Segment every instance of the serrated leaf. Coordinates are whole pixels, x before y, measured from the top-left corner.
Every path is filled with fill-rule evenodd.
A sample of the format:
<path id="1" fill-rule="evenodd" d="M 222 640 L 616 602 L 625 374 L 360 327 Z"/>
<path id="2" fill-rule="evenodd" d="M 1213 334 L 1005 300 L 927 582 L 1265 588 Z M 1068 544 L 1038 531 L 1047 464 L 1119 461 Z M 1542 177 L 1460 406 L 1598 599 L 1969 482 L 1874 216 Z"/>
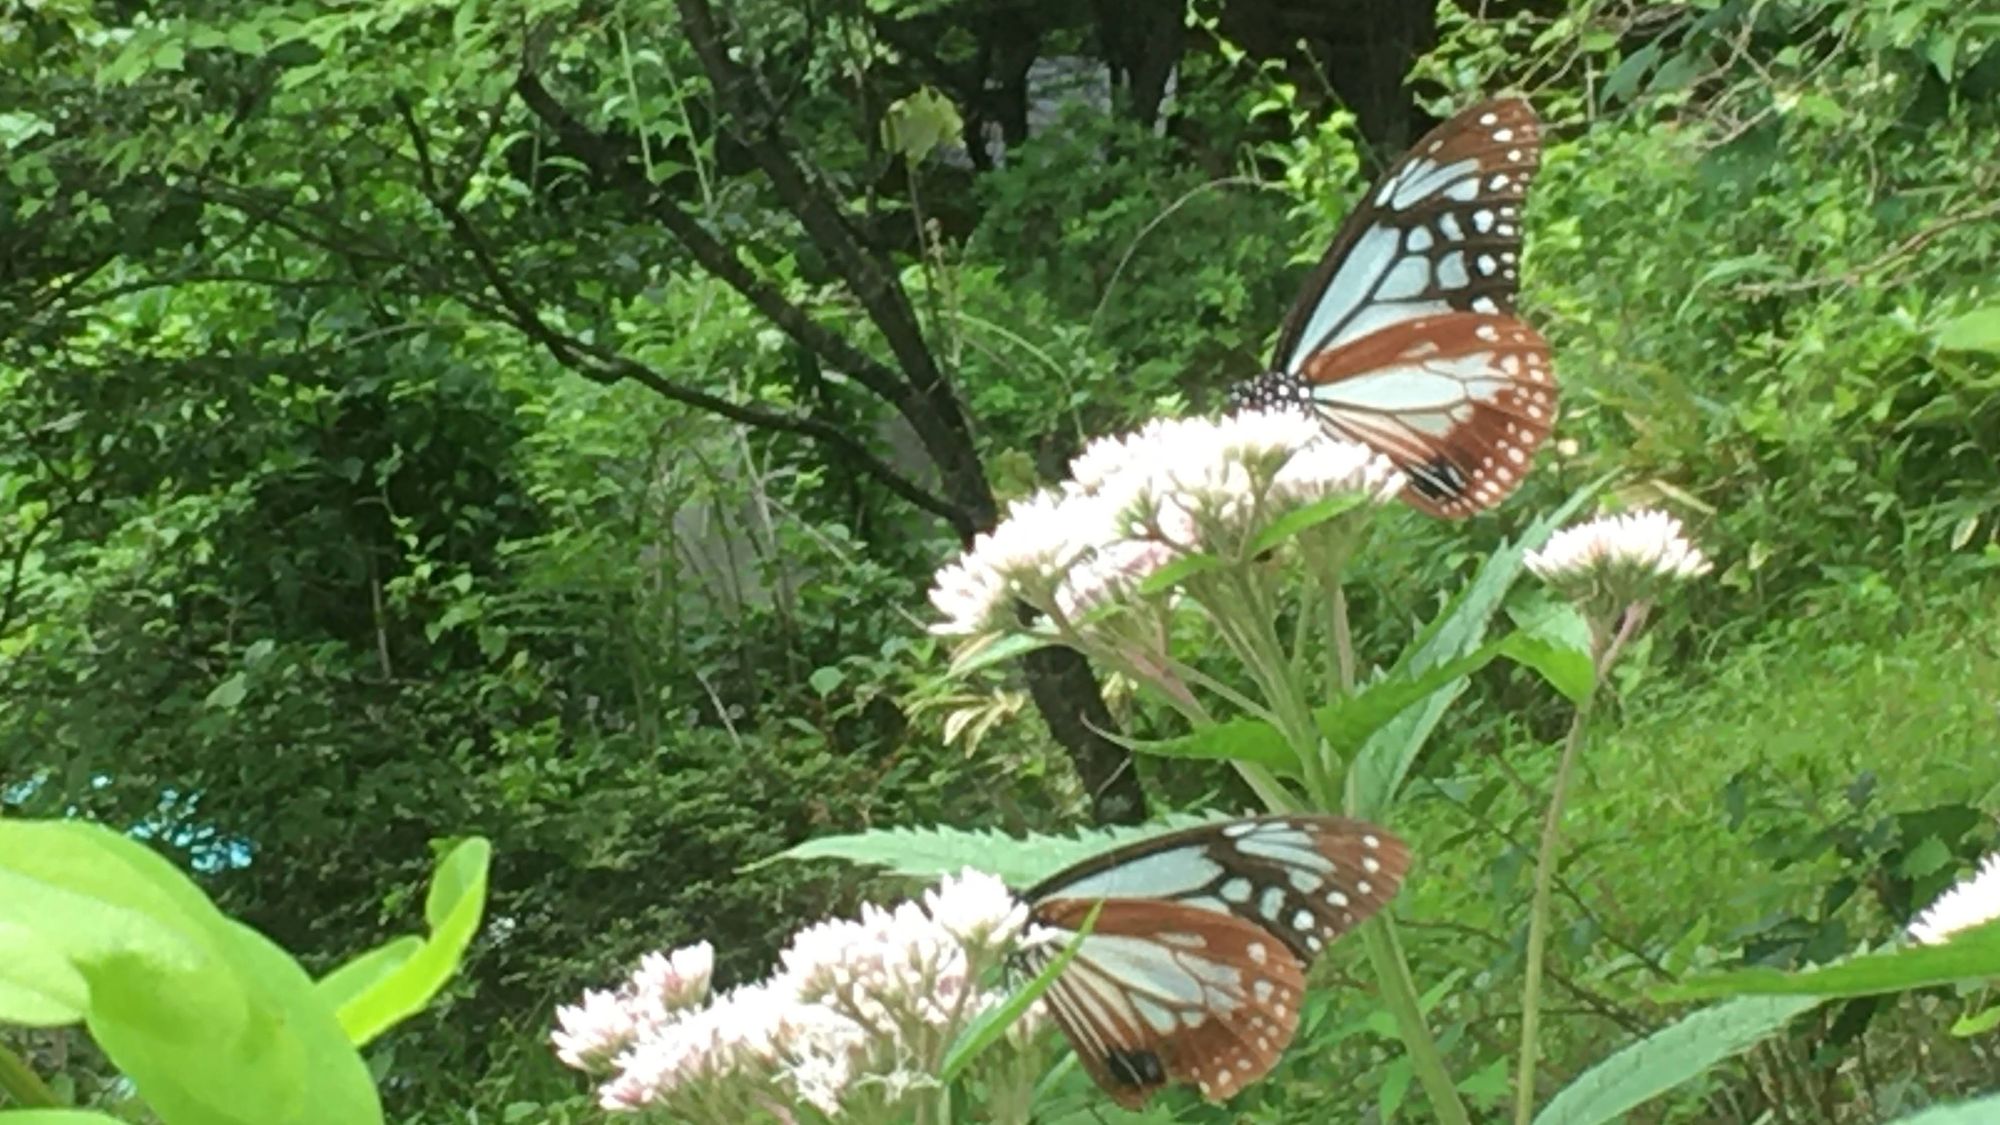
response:
<path id="1" fill-rule="evenodd" d="M 1792 972 L 1768 968 L 1755 968 L 1687 980 L 1659 992 L 1664 999 L 1688 999 L 1748 995 L 1810 995 L 1825 999 L 1864 996 L 1967 981 L 2000 978 L 2000 923 L 1992 923 L 1953 935 L 1950 941 L 1937 945 L 1912 945 L 1855 956 L 1841 962 Z"/>
<path id="2" fill-rule="evenodd" d="M 889 828 L 809 840 L 740 869 L 748 873 L 781 861 L 836 859 L 879 867 L 892 874 L 929 879 L 971 868 L 992 874 L 1013 887 L 1027 887 L 1062 869 L 1121 844 L 1221 818 L 1227 814 L 1215 813 L 1199 815 L 1174 814 L 1144 825 L 1092 830 L 1070 836 L 1034 835 L 1016 838 L 993 830 L 969 830 L 938 826 L 919 828 Z"/>
<path id="3" fill-rule="evenodd" d="M 1672 1025 L 1622 1049 L 1590 1068 L 1554 1097 L 1534 1120 L 1535 1125 L 1591 1125 L 1620 1120 L 1631 1110 L 1748 1048 L 1784 1027 L 1789 1020 L 1822 1002 L 1816 997 L 1750 997 L 1732 1001 L 1696 1012 Z"/>
<path id="4" fill-rule="evenodd" d="M 1053 644 L 1055 640 L 1054 635 L 1013 632 L 1005 634 L 978 639 L 954 654 L 948 669 L 949 676 L 961 677 Z"/>
<path id="5" fill-rule="evenodd" d="M 1258 765 L 1287 776 L 1297 776 L 1300 771 L 1299 761 L 1282 733 L 1268 723 L 1254 718 L 1240 718 L 1211 726 L 1177 738 L 1158 740 L 1130 739 L 1105 731 L 1102 736 L 1131 751 L 1161 757 L 1200 760 L 1239 761 Z"/>

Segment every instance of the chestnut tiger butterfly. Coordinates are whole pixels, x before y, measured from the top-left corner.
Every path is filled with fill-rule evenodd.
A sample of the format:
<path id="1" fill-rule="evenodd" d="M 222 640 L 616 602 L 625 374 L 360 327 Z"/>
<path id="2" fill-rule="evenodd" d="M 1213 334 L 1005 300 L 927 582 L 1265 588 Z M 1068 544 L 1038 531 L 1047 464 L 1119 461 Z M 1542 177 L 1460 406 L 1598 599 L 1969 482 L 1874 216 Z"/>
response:
<path id="1" fill-rule="evenodd" d="M 1258 408 L 1301 406 L 1315 413 L 1332 433 L 1374 447 L 1405 472 L 1404 500 L 1433 516 L 1464 517 L 1494 505 L 1514 490 L 1555 421 L 1557 393 L 1547 345 L 1538 332 L 1513 316 L 1522 243 L 1521 206 L 1540 161 L 1540 123 L 1525 99 L 1505 98 L 1474 105 L 1437 127 L 1402 156 L 1349 214 L 1282 325 L 1271 370 L 1236 390 L 1236 403 Z"/>
<path id="2" fill-rule="evenodd" d="M 1030 923 L 1055 932 L 1017 952 L 1016 967 L 1037 974 L 1076 942 L 1075 953 L 1041 998 L 1096 1083 L 1122 1106 L 1135 1109 L 1166 1084 L 1188 1083 L 1210 1100 L 1223 1100 L 1269 1073 L 1297 1032 L 1306 971 L 1325 946 L 1381 909 L 1400 887 L 1410 859 L 1403 841 L 1373 824 L 1332 816 L 1274 815 L 1222 821 L 1152 837 L 1095 856 L 1047 878 L 1026 893 Z"/>

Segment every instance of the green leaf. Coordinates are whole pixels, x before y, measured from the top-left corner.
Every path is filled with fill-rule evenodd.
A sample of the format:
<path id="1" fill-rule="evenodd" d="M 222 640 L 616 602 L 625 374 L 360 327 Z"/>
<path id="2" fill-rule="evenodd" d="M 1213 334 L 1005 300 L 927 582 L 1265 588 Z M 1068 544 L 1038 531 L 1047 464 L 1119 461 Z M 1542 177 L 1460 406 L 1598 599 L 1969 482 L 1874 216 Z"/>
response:
<path id="1" fill-rule="evenodd" d="M 1953 863 L 1954 857 L 1950 848 L 1937 835 L 1928 835 L 1907 853 L 1897 867 L 1898 874 L 1905 878 L 1919 879 L 1941 870 Z"/>
<path id="2" fill-rule="evenodd" d="M 1939 945 L 1911 945 L 1852 957 L 1837 963 L 1792 972 L 1768 968 L 1756 968 L 1688 980 L 1661 991 L 1662 998 L 1681 999 L 1744 995 L 1809 995 L 1824 998 L 1849 998 L 1968 981 L 2000 978 L 2000 923 L 1992 923 L 1955 935 L 1950 941 Z"/>
<path id="3" fill-rule="evenodd" d="M 1517 541 L 1498 548 L 1462 592 L 1422 632 L 1398 666 L 1399 673 L 1409 679 L 1478 650 L 1489 623 L 1524 564 L 1525 552 L 1541 545 L 1555 529 L 1570 518 L 1605 482 L 1601 479 L 1583 487 L 1564 504 L 1530 526 Z M 1380 819 L 1392 808 L 1406 775 L 1444 713 L 1464 688 L 1464 676 L 1455 676 L 1374 732 L 1361 747 L 1348 774 L 1348 806 L 1352 815 Z"/>
<path id="4" fill-rule="evenodd" d="M 1128 739 L 1106 732 L 1104 736 L 1131 751 L 1169 758 L 1240 761 L 1259 765 L 1286 776 L 1297 776 L 1300 771 L 1298 759 L 1282 733 L 1264 720 L 1239 718 L 1201 729 L 1181 737 L 1162 740 Z"/>
<path id="5" fill-rule="evenodd" d="M 1092 930 L 1103 905 L 1101 901 L 1092 905 L 1076 932 L 1061 952 L 1021 989 L 1016 992 L 1004 1003 L 984 1013 L 968 1026 L 949 1050 L 940 1068 L 940 1081 L 947 1084 L 956 1080 L 971 1063 L 1003 1035 L 1053 984 L 1078 953 L 1086 937 Z"/>
<path id="6" fill-rule="evenodd" d="M 903 156 L 912 163 L 920 161 L 939 146 L 960 137 L 963 126 L 960 114 L 951 100 L 926 85 L 913 93 L 890 104 L 884 112 L 880 128 L 884 148 Z"/>
<path id="7" fill-rule="evenodd" d="M 1975 351 L 2000 355 L 2000 305 L 1989 305 L 1961 315 L 1939 328 L 1934 336 L 1938 348 L 1951 351 Z"/>
<path id="8" fill-rule="evenodd" d="M 422 1009 L 454 973 L 480 922 L 485 902 L 491 854 L 490 843 L 475 836 L 458 843 L 438 865 L 426 902 L 425 918 L 432 931 L 427 941 L 409 938 L 377 948 L 336 971 L 319 984 L 321 996 L 337 1007 L 338 1022 L 354 1045 L 364 1045 L 389 1028 Z M 406 945 L 407 941 L 419 941 L 416 948 Z"/>
<path id="9" fill-rule="evenodd" d="M 2000 1026 L 2000 1004 L 1977 1012 L 1970 1012 L 1961 1016 L 1950 1029 L 1953 1036 L 1963 1038 L 1985 1034 L 1996 1026 Z"/>
<path id="10" fill-rule="evenodd" d="M 425 945 L 424 938 L 404 934 L 352 958 L 320 979 L 315 986 L 322 999 L 337 1012 L 397 970 Z"/>
<path id="11" fill-rule="evenodd" d="M 60 1108 L 56 1109 L 0 1109 L 0 1125 L 130 1125 L 126 1121 L 96 1111 Z"/>
<path id="12" fill-rule="evenodd" d="M 1897 1119 L 1892 1125 L 1989 1125 L 2000 1118 L 2000 1095 L 1992 1095 L 1970 1101 L 1932 1107 L 1913 1115 Z"/>
<path id="13" fill-rule="evenodd" d="M 845 672 L 837 666 L 827 665 L 815 669 L 808 677 L 808 684 L 821 698 L 825 698 L 840 687 L 845 679 Z"/>
<path id="14" fill-rule="evenodd" d="M 1289 512 L 1274 521 L 1254 538 L 1249 546 L 1248 553 L 1254 557 L 1275 548 L 1309 529 L 1329 521 L 1362 505 L 1366 498 L 1353 494 L 1342 494 L 1328 497 L 1309 505 Z"/>
<path id="15" fill-rule="evenodd" d="M 1698 1011 L 1670 1026 L 1616 1052 L 1579 1076 L 1536 1116 L 1534 1125 L 1593 1125 L 1622 1119 L 1628 1112 L 1656 1096 L 1700 1074 L 1783 1028 L 1790 1019 L 1820 1003 L 1818 998 L 1760 997 L 1740 999 Z"/>
<path id="16" fill-rule="evenodd" d="M 1503 651 L 1504 644 L 1495 643 L 1416 675 L 1396 671 L 1359 689 L 1353 696 L 1315 710 L 1316 723 L 1332 749 L 1343 759 L 1353 754 L 1381 729 L 1413 706 L 1440 690 L 1476 672 Z"/>
<path id="17" fill-rule="evenodd" d="M 1517 621 L 1517 630 L 1502 642 L 1502 651 L 1515 662 L 1534 670 L 1573 704 L 1581 704 L 1593 689 L 1595 678 L 1588 624 L 1574 606 L 1566 602 L 1550 602 L 1537 613 L 1522 615 Z"/>
<path id="18" fill-rule="evenodd" d="M 227 710 L 234 710 L 243 702 L 247 694 L 247 681 L 244 672 L 236 672 L 220 682 L 209 692 L 204 701 L 206 706 Z"/>
<path id="19" fill-rule="evenodd" d="M 892 828 L 812 839 L 741 869 L 750 872 L 786 860 L 838 859 L 881 867 L 893 874 L 928 879 L 970 868 L 989 873 L 1016 887 L 1029 886 L 1057 871 L 1116 846 L 1222 817 L 1220 813 L 1200 815 L 1176 814 L 1144 825 L 1092 830 L 1072 836 L 1032 835 L 1021 839 L 990 830 L 964 830 L 950 827 Z"/>
<path id="20" fill-rule="evenodd" d="M 990 667 L 1054 643 L 1054 636 L 1046 634 L 1012 632 L 995 637 L 981 638 L 955 654 L 946 674 L 957 677 Z"/>
<path id="21" fill-rule="evenodd" d="M 60 944 L 23 925 L 0 921 L 0 1023 L 31 1027 L 64 1027 L 81 1021 L 89 1002 L 88 984 L 66 957 Z"/>
<path id="22" fill-rule="evenodd" d="M 223 915 L 187 877 L 145 846 L 99 826 L 69 821 L 0 821 L 0 926 L 33 931 L 43 953 L 59 955 L 88 990 L 84 1019 L 93 1039 L 164 1121 L 273 1125 L 365 1125 L 382 1119 L 369 1071 L 298 964 L 264 937 Z"/>

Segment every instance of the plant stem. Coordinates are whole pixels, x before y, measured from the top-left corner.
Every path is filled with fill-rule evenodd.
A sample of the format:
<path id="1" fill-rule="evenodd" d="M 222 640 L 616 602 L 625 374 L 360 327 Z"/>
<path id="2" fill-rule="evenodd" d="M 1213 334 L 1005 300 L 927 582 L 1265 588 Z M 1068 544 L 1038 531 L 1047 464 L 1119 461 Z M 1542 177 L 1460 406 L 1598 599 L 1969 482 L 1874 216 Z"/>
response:
<path id="1" fill-rule="evenodd" d="M 1424 1018 L 1420 1000 L 1395 931 L 1392 917 L 1385 911 L 1364 924 L 1360 931 L 1375 971 L 1382 998 L 1394 1017 L 1417 1079 L 1422 1086 L 1441 1125 L 1468 1125 L 1471 1120 Z"/>
<path id="2" fill-rule="evenodd" d="M 19 1107 L 57 1107 L 63 1104 L 42 1079 L 30 1069 L 20 1056 L 4 1045 L 0 1045 L 0 1087 Z"/>
<path id="3" fill-rule="evenodd" d="M 1535 1104 L 1535 1069 L 1538 1061 L 1539 1007 L 1547 940 L 1547 935 L 1561 821 L 1569 781 L 1597 696 L 1597 689 L 1624 646 L 1643 623 L 1647 608 L 1643 603 L 1627 608 L 1617 635 L 1604 639 L 1608 630 L 1593 626 L 1594 672 L 1589 690 L 1577 704 L 1555 775 L 1538 850 L 1534 889 L 1530 914 L 1522 1003 L 1521 1044 L 1517 1063 L 1514 1122 L 1518 1125 L 1529 1125 Z"/>
<path id="4" fill-rule="evenodd" d="M 1388 1010 L 1396 1019 L 1396 1030 L 1410 1056 L 1410 1066 L 1441 1125 L 1470 1125 L 1471 1118 L 1437 1044 L 1424 1020 L 1424 1006 L 1410 973 L 1410 962 L 1396 938 L 1396 921 L 1386 910 L 1362 924 L 1362 938 Z M 1354 636 L 1348 625 L 1348 598 L 1337 580 L 1330 590 L 1325 628 L 1335 653 L 1330 672 L 1337 678 L 1341 697 L 1354 694 Z M 1317 808 L 1354 810 L 1351 803 L 1342 803 L 1342 794 L 1329 790 L 1311 795 Z M 1325 767 L 1329 776 L 1335 768 L 1329 760 Z"/>

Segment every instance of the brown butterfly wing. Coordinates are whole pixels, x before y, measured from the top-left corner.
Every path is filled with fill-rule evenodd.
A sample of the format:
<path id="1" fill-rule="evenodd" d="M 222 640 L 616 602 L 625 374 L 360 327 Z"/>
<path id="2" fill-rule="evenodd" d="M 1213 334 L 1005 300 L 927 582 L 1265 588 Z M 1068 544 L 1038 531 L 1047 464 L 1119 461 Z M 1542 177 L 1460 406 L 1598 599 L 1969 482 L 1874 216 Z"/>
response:
<path id="1" fill-rule="evenodd" d="M 1518 487 L 1537 448 L 1548 437 L 1558 414 L 1558 396 L 1548 345 L 1534 329 L 1513 317 L 1453 312 L 1398 324 L 1306 358 L 1299 393 L 1332 430 L 1384 453 L 1410 478 L 1403 499 L 1434 516 L 1463 517 L 1493 506 Z"/>
<path id="2" fill-rule="evenodd" d="M 1158 1090 L 1175 1082 L 1193 1085 L 1206 1099 L 1223 1100 L 1271 1071 L 1297 1032 L 1304 971 L 1287 947 L 1258 926 L 1232 915 L 1161 900 L 1105 900 L 1077 955 L 1044 996 L 1044 1004 L 1097 1084 L 1122 1106 L 1137 1110 Z M 1056 898 L 1036 906 L 1035 922 L 1062 930 L 1078 930 L 1096 902 Z"/>
<path id="3" fill-rule="evenodd" d="M 1054 875 L 1028 893 L 1033 923 L 1061 934 L 1079 932 L 1094 905 L 1104 904 L 1075 956 L 1044 998 L 1092 1078 L 1121 1104 L 1136 1108 L 1161 1086 L 1185 1081 L 1217 1101 L 1268 1074 L 1296 1032 L 1305 968 L 1326 945 L 1382 908 L 1400 887 L 1411 858 L 1403 842 L 1378 826 L 1346 818 L 1314 815 L 1275 815 L 1220 822 L 1155 836 L 1106 852 Z M 1025 963 L 1039 968 L 1059 953 L 1061 941 L 1034 946 Z"/>

